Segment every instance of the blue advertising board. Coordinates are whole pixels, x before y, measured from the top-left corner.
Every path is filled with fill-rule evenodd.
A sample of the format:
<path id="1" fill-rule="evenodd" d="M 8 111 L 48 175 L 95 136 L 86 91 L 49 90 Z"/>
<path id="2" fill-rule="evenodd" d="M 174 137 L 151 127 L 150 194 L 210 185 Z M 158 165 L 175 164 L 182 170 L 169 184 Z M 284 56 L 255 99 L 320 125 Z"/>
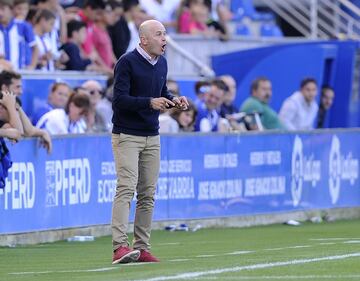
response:
<path id="1" fill-rule="evenodd" d="M 359 160 L 360 156 L 360 129 L 348 131 L 344 130 L 332 130 L 304 133 L 213 134 L 161 135 L 161 161 L 154 216 L 155 220 L 213 218 L 220 217 L 275 213 L 288 211 L 360 206 Z M 8 144 L 14 161 L 4 190 L 0 190 L 0 234 L 17 233 L 105 224 L 110 223 L 112 202 L 116 186 L 116 173 L 111 148 L 111 140 L 109 135 L 95 135 L 91 136 L 74 136 L 54 138 L 54 152 L 48 156 L 35 139 L 24 140 L 14 145 Z M 131 208 L 131 221 L 134 216 L 134 206 Z"/>

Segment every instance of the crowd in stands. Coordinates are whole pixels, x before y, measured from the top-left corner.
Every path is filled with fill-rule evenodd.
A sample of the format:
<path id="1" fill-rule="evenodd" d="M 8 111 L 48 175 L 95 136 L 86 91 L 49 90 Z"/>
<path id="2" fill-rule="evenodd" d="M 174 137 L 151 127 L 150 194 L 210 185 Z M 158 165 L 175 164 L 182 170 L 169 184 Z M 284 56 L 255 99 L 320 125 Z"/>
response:
<path id="1" fill-rule="evenodd" d="M 138 27 L 146 19 L 156 19 L 164 23 L 169 33 L 174 32 L 189 34 L 201 35 L 207 38 L 217 38 L 221 40 L 228 40 L 233 33 L 231 25 L 239 16 L 239 8 L 230 6 L 228 1 L 218 0 L 74 0 L 0 0 L 0 70 L 15 70 L 26 69 L 46 71 L 61 70 L 92 70 L 111 75 L 113 67 L 117 59 L 126 52 L 135 48 L 139 41 L 138 36 Z"/>
<path id="2" fill-rule="evenodd" d="M 41 137 L 46 147 L 51 150 L 50 134 L 111 132 L 112 104 L 112 69 L 117 59 L 126 52 L 135 48 L 138 43 L 138 26 L 145 20 L 154 18 L 162 21 L 170 32 L 176 32 L 201 35 L 227 40 L 230 35 L 228 23 L 240 15 L 223 0 L 37 0 L 0 0 L 0 85 L 3 97 L 0 101 L 1 134 L 17 141 L 21 135 Z M 277 129 L 299 130 L 323 127 L 327 110 L 331 107 L 335 92 L 329 87 L 323 88 L 320 107 L 315 100 L 318 89 L 317 82 L 311 78 L 306 78 L 301 82 L 299 90 L 285 100 L 278 114 L 268 103 L 272 95 L 271 81 L 265 77 L 260 77 L 254 80 L 251 86 L 250 95 L 239 108 L 234 105 L 236 94 L 236 81 L 229 74 L 214 79 L 198 81 L 195 85 L 196 100 L 192 101 L 186 111 L 171 109 L 161 113 L 159 121 L 161 133 L 191 132 L 220 132 Z M 105 90 L 97 81 L 90 80 L 74 88 L 63 82 L 58 82 L 52 85 L 46 102 L 34 109 L 33 115 L 29 117 L 22 110 L 20 97 L 22 93 L 21 77 L 16 71 L 23 69 L 36 69 L 40 71 L 65 70 L 95 70 L 109 75 L 109 82 Z M 176 81 L 169 80 L 167 84 L 169 90 L 178 97 L 180 91 Z M 256 18 L 266 17 L 265 13 L 252 16 Z"/>
<path id="3" fill-rule="evenodd" d="M 252 81 L 249 91 L 251 95 L 237 108 L 234 103 L 236 96 L 236 82 L 234 78 L 228 75 L 224 75 L 211 80 L 204 80 L 196 82 L 193 90 L 196 94 L 196 98 L 194 102 L 190 101 L 190 105 L 187 111 L 181 112 L 175 109 L 171 109 L 165 112 L 160 115 L 160 132 L 164 133 L 185 132 L 229 132 L 236 131 L 240 132 L 252 130 L 310 130 L 316 128 L 323 128 L 327 111 L 331 108 L 335 95 L 334 90 L 328 86 L 324 86 L 321 91 L 320 105 L 317 104 L 316 99 L 318 91 L 318 86 L 316 80 L 312 78 L 304 78 L 300 83 L 300 89 L 285 99 L 278 114 L 269 104 L 272 96 L 272 82 L 266 77 L 259 77 Z M 178 89 L 174 94 L 179 95 Z"/>

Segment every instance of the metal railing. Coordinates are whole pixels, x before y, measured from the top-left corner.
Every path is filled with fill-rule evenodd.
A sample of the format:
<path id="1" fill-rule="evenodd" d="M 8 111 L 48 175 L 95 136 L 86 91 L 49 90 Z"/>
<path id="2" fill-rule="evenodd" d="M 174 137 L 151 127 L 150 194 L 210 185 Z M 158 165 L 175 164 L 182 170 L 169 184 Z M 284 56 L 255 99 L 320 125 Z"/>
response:
<path id="1" fill-rule="evenodd" d="M 265 0 L 260 0 L 261 4 L 268 7 L 279 16 L 285 20 L 302 34 L 306 37 L 314 39 L 319 38 L 329 39 L 330 38 L 336 38 L 340 39 L 347 38 L 359 40 L 360 38 L 360 10 L 358 7 L 347 0 Z"/>

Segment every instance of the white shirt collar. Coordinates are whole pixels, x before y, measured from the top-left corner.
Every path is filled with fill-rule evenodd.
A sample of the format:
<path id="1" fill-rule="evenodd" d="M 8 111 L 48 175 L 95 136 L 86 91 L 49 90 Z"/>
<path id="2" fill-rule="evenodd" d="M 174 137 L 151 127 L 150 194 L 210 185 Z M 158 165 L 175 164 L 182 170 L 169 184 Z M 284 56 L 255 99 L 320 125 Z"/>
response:
<path id="1" fill-rule="evenodd" d="M 151 58 L 151 56 L 139 45 L 138 44 L 136 48 L 137 50 L 140 54 L 141 55 L 151 64 L 154 65 L 158 62 L 159 56 L 154 57 L 156 58 Z"/>

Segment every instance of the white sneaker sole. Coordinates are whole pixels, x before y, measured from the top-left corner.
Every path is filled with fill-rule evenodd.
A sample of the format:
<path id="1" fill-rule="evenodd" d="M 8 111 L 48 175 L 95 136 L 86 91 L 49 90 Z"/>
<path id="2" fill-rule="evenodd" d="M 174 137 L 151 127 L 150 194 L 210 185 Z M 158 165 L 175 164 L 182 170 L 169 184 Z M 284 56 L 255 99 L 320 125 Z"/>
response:
<path id="1" fill-rule="evenodd" d="M 127 263 L 136 262 L 140 256 L 140 251 L 138 250 L 134 250 L 123 256 L 119 259 L 112 262 L 112 264 L 125 263 Z"/>

